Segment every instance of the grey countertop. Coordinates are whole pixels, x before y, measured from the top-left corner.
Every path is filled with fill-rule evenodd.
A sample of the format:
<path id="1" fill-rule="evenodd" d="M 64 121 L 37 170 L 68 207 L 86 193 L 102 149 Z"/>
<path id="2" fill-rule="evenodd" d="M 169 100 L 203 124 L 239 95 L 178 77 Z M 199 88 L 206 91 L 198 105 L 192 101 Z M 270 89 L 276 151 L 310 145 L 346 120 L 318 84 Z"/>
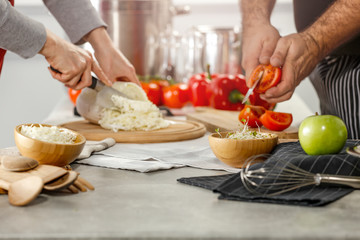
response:
<path id="1" fill-rule="evenodd" d="M 329 205 L 315 208 L 218 200 L 216 194 L 204 189 L 179 183 L 176 179 L 184 177 L 226 174 L 227 172 L 196 169 L 187 167 L 149 173 L 144 173 L 74 164 L 73 168 L 96 187 L 95 191 L 75 194 L 41 194 L 31 205 L 24 207 L 14 207 L 8 204 L 6 195 L 0 195 L 0 239 L 328 239 L 360 239 L 360 229 L 358 225 L 360 221 L 360 193 L 356 191 Z"/>

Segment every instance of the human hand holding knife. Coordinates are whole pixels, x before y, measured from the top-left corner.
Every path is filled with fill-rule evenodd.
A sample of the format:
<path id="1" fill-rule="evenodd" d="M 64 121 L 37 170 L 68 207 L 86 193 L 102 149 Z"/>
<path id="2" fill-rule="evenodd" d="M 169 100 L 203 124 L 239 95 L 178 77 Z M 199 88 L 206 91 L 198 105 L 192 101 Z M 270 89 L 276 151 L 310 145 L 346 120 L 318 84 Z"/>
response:
<path id="1" fill-rule="evenodd" d="M 258 93 L 264 93 L 269 89 L 277 85 L 281 79 L 282 71 L 280 67 L 275 67 L 269 64 L 268 65 L 262 64 L 260 64 L 255 68 L 250 77 L 249 82 L 253 84 L 250 89 L 249 89 L 242 102 L 243 104 L 247 101 L 249 97 L 253 92 L 254 90 Z"/>
<path id="2" fill-rule="evenodd" d="M 242 102 L 242 104 L 245 104 L 248 99 L 253 92 L 255 88 L 261 80 L 263 76 L 264 72 L 263 70 L 258 76 L 258 78 L 251 88 L 250 87 L 246 94 Z"/>

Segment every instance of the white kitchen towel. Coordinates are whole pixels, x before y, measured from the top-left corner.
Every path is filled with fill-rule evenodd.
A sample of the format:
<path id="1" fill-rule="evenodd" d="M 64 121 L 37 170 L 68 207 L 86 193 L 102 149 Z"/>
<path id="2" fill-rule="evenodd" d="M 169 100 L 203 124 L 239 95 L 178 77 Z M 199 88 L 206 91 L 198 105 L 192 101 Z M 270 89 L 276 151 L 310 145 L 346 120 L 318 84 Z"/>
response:
<path id="1" fill-rule="evenodd" d="M 90 157 L 77 161 L 77 163 L 104 167 L 132 170 L 142 172 L 147 172 L 168 169 L 175 167 L 181 167 L 186 166 L 200 168 L 204 169 L 221 170 L 234 173 L 239 171 L 239 169 L 230 167 L 226 165 L 216 158 L 208 144 L 208 135 L 203 136 L 203 137 L 191 140 L 174 142 L 160 143 L 138 144 L 117 143 L 117 144 L 102 151 L 93 153 Z"/>
<path id="2" fill-rule="evenodd" d="M 92 153 L 101 151 L 110 147 L 114 146 L 116 143 L 115 139 L 111 138 L 107 138 L 100 141 L 87 141 L 82 151 L 78 157 L 76 158 L 78 159 L 82 159 L 90 157 Z"/>
<path id="3" fill-rule="evenodd" d="M 158 160 L 149 158 L 147 159 L 133 159 L 118 157 L 109 156 L 101 154 L 94 154 L 89 158 L 77 161 L 77 163 L 94 166 L 110 168 L 129 170 L 132 170 L 144 173 L 149 172 L 160 170 L 165 170 L 173 168 L 184 167 L 185 165 L 173 163 L 162 162 Z"/>

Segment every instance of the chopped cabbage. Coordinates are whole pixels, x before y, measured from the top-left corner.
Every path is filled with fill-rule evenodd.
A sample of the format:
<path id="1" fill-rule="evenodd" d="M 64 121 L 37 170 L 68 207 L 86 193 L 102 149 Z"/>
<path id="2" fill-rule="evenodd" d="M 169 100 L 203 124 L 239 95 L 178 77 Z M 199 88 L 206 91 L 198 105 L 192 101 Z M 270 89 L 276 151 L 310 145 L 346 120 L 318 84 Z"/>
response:
<path id="1" fill-rule="evenodd" d="M 152 102 L 148 101 L 141 101 L 128 99 L 114 94 L 111 98 L 115 106 L 114 108 L 108 108 L 104 109 L 102 113 L 102 117 L 99 122 L 102 127 L 106 129 L 110 129 L 116 132 L 120 130 L 144 130 L 146 131 L 169 127 L 170 122 L 162 118 L 162 115 L 159 109 Z"/>

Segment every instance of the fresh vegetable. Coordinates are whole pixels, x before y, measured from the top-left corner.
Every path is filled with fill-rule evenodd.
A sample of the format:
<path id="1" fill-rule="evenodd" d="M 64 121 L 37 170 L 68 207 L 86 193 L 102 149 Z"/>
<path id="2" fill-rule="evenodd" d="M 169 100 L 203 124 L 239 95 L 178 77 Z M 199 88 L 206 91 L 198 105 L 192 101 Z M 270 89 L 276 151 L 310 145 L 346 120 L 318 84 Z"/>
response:
<path id="1" fill-rule="evenodd" d="M 346 142 L 347 136 L 347 129 L 343 120 L 336 116 L 330 115 L 314 115 L 316 116 L 311 116 L 302 121 L 299 130 L 299 140 L 302 147 L 305 152 L 310 155 L 335 154 L 341 151 Z"/>
<path id="2" fill-rule="evenodd" d="M 276 106 L 276 103 L 270 103 L 260 98 L 260 94 L 256 92 L 252 92 L 254 93 L 249 97 L 249 99 L 252 105 L 257 106 L 261 106 L 268 110 L 274 110 Z"/>
<path id="3" fill-rule="evenodd" d="M 163 101 L 164 105 L 170 108 L 181 108 L 185 106 L 189 101 L 190 100 L 189 93 L 189 88 L 188 84 L 183 83 L 179 83 L 166 87 L 163 88 Z"/>
<path id="4" fill-rule="evenodd" d="M 271 110 L 266 110 L 265 113 L 260 116 L 260 120 L 261 122 L 267 129 L 275 131 L 281 131 L 287 128 L 291 125 L 293 118 L 292 119 L 292 114 L 288 113 L 279 112 L 269 111 Z"/>
<path id="5" fill-rule="evenodd" d="M 223 74 L 213 78 L 210 85 L 212 93 L 210 99 L 210 106 L 217 109 L 228 110 L 233 110 L 240 111 L 243 109 L 244 105 L 242 101 L 248 89 L 246 85 L 245 79 L 243 75 L 229 75 Z"/>
<path id="6" fill-rule="evenodd" d="M 281 78 L 282 70 L 278 67 L 273 67 L 272 65 L 268 64 L 269 65 L 260 64 L 260 65 L 256 67 L 254 71 L 252 73 L 249 80 L 251 85 L 251 86 L 257 82 L 259 79 L 259 82 L 256 87 L 255 86 L 254 92 L 260 93 L 264 93 L 269 89 L 277 85 Z"/>
<path id="7" fill-rule="evenodd" d="M 156 105 L 159 106 L 162 104 L 162 90 L 159 84 L 152 82 L 148 83 L 144 82 L 141 82 L 141 85 L 147 96 L 150 101 Z"/>
<path id="8" fill-rule="evenodd" d="M 259 119 L 261 115 L 265 113 L 266 109 L 264 107 L 260 106 L 245 105 L 245 106 L 240 112 L 238 117 L 240 122 L 245 122 L 248 126 L 253 128 L 260 127 L 263 125 Z"/>
<path id="9" fill-rule="evenodd" d="M 68 89 L 68 95 L 71 101 L 74 105 L 76 105 L 76 101 L 81 92 L 81 90 L 76 90 L 69 88 Z"/>
<path id="10" fill-rule="evenodd" d="M 195 106 L 209 106 L 209 99 L 211 95 L 211 87 L 210 85 L 211 79 L 216 77 L 218 75 L 212 74 L 214 75 L 210 75 L 207 73 L 204 73 L 200 74 L 196 74 L 191 77 L 188 82 L 189 88 L 190 100 L 194 107 Z"/>

